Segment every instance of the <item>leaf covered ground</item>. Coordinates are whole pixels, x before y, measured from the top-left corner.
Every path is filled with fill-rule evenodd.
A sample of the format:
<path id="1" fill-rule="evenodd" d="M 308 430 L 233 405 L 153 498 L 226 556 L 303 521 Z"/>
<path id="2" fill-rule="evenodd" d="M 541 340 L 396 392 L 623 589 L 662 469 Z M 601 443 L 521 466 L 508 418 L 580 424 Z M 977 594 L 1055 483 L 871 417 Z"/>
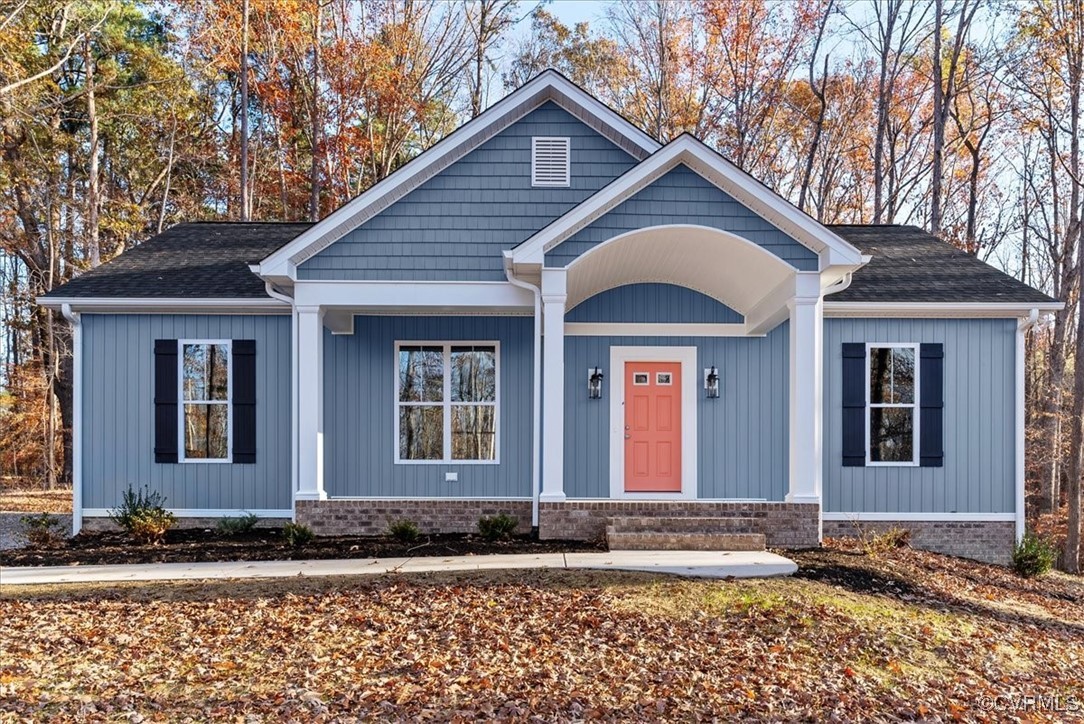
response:
<path id="1" fill-rule="evenodd" d="M 72 489 L 43 490 L 39 489 L 25 489 L 7 488 L 0 482 L 0 511 L 30 513 L 70 514 L 72 510 Z"/>
<path id="2" fill-rule="evenodd" d="M 0 590 L 0 719 L 323 721 L 389 719 L 472 720 L 486 717 L 513 720 L 877 719 L 1066 721 L 1083 716 L 1076 708 L 1084 688 L 1084 582 L 1057 574 L 1036 582 L 1022 581 L 1003 569 L 905 549 L 876 560 L 839 547 L 796 554 L 806 578 L 753 581 L 695 581 L 647 575 L 556 571 L 342 579 L 317 579 Z"/>

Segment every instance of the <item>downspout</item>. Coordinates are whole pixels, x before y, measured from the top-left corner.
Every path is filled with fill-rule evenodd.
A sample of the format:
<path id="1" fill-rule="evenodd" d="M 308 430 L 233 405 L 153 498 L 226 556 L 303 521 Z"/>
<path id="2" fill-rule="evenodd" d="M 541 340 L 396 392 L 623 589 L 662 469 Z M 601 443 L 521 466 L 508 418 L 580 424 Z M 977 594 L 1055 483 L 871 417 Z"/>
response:
<path id="1" fill-rule="evenodd" d="M 537 529 L 539 525 L 540 468 L 541 452 L 540 448 L 541 430 L 541 355 L 542 351 L 541 290 L 536 286 L 515 277 L 512 268 L 511 258 L 506 251 L 504 262 L 504 270 L 507 278 L 511 285 L 532 291 L 534 303 L 533 384 L 532 457 L 532 528 Z"/>
<path id="2" fill-rule="evenodd" d="M 299 378 L 297 341 L 298 329 L 298 317 L 296 308 L 292 297 L 276 290 L 270 281 L 265 281 L 265 291 L 272 298 L 289 304 L 291 311 L 291 413 L 291 471 L 291 519 L 296 522 L 296 511 L 293 500 L 299 487 L 298 448 L 299 444 L 298 413 L 299 408 L 298 395 Z"/>
<path id="3" fill-rule="evenodd" d="M 61 308 L 62 314 L 72 327 L 73 362 L 72 401 L 72 484 L 73 488 L 72 509 L 72 536 L 76 535 L 81 531 L 83 516 L 83 509 L 82 420 L 82 396 L 83 392 L 82 367 L 82 334 L 80 313 L 73 312 L 70 304 L 63 304 Z"/>
<path id="4" fill-rule="evenodd" d="M 1039 320 L 1039 309 L 1032 309 L 1027 317 L 1018 323 L 1016 335 L 1015 402 L 1015 423 L 1014 427 L 1015 437 L 1015 536 L 1018 543 L 1023 538 L 1026 526 L 1026 499 L 1025 495 L 1026 477 L 1025 463 L 1026 447 L 1025 427 L 1026 423 L 1025 406 L 1025 357 L 1026 351 L 1025 336 L 1027 331 L 1037 325 Z"/>

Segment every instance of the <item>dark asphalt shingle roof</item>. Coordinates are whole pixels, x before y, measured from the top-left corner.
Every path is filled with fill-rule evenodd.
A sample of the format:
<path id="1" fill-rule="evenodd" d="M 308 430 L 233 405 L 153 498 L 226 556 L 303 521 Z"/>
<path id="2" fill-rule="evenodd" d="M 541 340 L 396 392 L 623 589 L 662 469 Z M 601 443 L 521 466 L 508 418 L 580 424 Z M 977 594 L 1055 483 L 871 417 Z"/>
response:
<path id="1" fill-rule="evenodd" d="M 102 266 L 88 271 L 46 294 L 46 298 L 130 297 L 139 298 L 267 298 L 263 281 L 249 270 L 248 265 L 258 262 L 310 227 L 311 223 L 221 222 L 181 223 L 127 251 Z"/>
<path id="2" fill-rule="evenodd" d="M 914 226 L 892 225 L 828 225 L 830 229 L 863 252 L 873 257 L 870 263 L 854 274 L 852 283 L 846 290 L 830 295 L 827 299 L 833 302 L 954 302 L 1050 303 L 1056 300 L 974 257 Z"/>
<path id="3" fill-rule="evenodd" d="M 249 268 L 312 226 L 307 223 L 247 222 L 203 222 L 179 224 L 45 295 L 49 298 L 129 297 L 134 298 L 266 298 L 264 283 Z M 855 274 L 850 288 L 830 296 L 830 301 L 851 302 L 988 302 L 1047 303 L 1055 300 L 914 226 L 880 225 L 831 225 L 832 230 L 874 259 Z"/>

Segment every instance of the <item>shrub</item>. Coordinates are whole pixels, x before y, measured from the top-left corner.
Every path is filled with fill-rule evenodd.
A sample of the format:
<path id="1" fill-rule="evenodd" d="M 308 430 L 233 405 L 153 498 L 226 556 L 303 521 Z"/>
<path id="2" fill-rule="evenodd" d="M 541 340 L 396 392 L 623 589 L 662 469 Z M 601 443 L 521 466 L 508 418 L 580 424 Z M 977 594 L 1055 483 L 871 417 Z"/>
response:
<path id="1" fill-rule="evenodd" d="M 110 511 L 110 518 L 139 542 L 155 544 L 163 540 L 166 532 L 173 527 L 175 520 L 174 515 L 165 510 L 164 505 L 166 498 L 158 492 L 152 492 L 145 488 L 136 492 L 130 487 L 123 493 L 121 505 Z"/>
<path id="2" fill-rule="evenodd" d="M 303 524 L 292 522 L 288 522 L 284 525 L 283 532 L 283 536 L 286 543 L 292 547 L 299 548 L 312 541 L 315 535 L 310 528 Z"/>
<path id="3" fill-rule="evenodd" d="M 1057 553 L 1053 547 L 1044 539 L 1030 531 L 1015 545 L 1012 556 L 1012 568 L 1018 575 L 1028 578 L 1042 575 L 1050 571 L 1056 561 Z"/>
<path id="4" fill-rule="evenodd" d="M 883 532 L 867 536 L 862 536 L 863 549 L 867 555 L 874 557 L 882 555 L 890 551 L 902 548 L 909 545 L 911 534 L 910 529 L 895 526 Z"/>
<path id="5" fill-rule="evenodd" d="M 26 529 L 25 536 L 28 542 L 35 547 L 47 547 L 56 544 L 61 538 L 60 523 L 56 516 L 46 513 L 22 516 L 20 520 Z"/>
<path id="6" fill-rule="evenodd" d="M 220 519 L 216 525 L 216 530 L 220 535 L 227 536 L 235 536 L 251 532 L 257 525 L 259 518 L 253 514 L 249 513 L 239 517 L 225 517 Z"/>
<path id="7" fill-rule="evenodd" d="M 509 538 L 518 526 L 518 519 L 512 516 L 505 514 L 499 514 L 494 516 L 488 517 L 483 516 L 478 521 L 477 527 L 481 536 L 487 540 L 494 541 Z"/>
<path id="8" fill-rule="evenodd" d="M 400 519 L 389 522 L 387 530 L 388 534 L 397 540 L 404 543 L 410 543 L 416 541 L 420 535 L 419 527 L 412 521 L 408 519 Z"/>

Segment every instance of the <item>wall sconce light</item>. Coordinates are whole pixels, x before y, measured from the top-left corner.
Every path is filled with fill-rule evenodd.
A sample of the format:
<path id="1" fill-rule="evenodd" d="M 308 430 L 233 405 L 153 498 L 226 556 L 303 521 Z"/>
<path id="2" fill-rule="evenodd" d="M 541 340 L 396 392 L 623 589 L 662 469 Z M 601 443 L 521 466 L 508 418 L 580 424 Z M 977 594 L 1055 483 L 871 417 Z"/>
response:
<path id="1" fill-rule="evenodd" d="M 704 370 L 704 387 L 706 391 L 706 398 L 713 399 L 719 398 L 720 394 L 719 387 L 719 376 L 717 366 L 713 366 Z"/>
<path id="2" fill-rule="evenodd" d="M 591 367 L 588 372 L 588 395 L 589 399 L 601 399 L 602 382 L 604 377 L 602 369 L 598 367 Z"/>

